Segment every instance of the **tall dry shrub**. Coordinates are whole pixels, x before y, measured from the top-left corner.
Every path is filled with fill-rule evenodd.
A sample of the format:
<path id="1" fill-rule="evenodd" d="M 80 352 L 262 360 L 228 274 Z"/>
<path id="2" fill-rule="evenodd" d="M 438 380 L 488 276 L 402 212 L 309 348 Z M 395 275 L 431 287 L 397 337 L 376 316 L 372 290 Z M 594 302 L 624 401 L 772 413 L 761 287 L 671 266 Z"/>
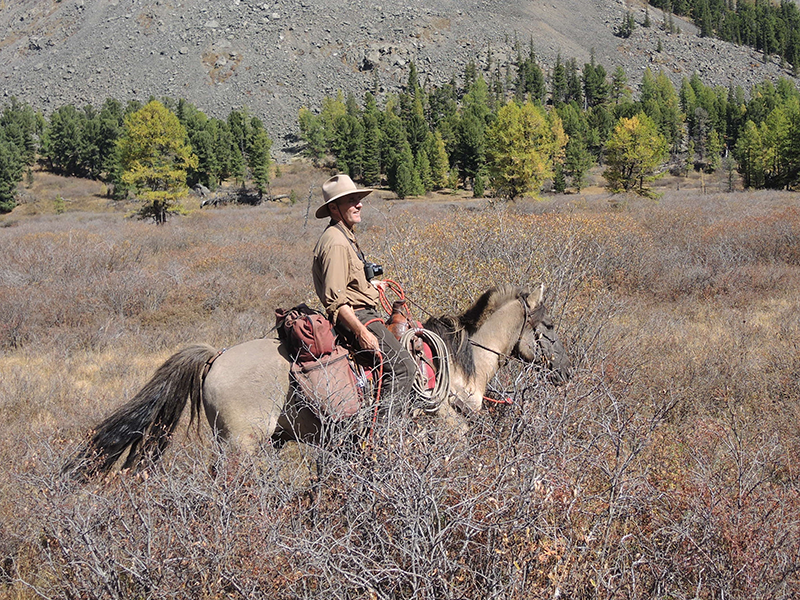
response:
<path id="1" fill-rule="evenodd" d="M 508 598 L 792 598 L 800 594 L 798 504 L 800 366 L 794 197 L 759 194 L 700 196 L 666 194 L 658 203 L 635 200 L 616 210 L 601 199 L 485 208 L 454 214 L 439 205 L 416 203 L 407 208 L 368 204 L 359 238 L 368 255 L 406 288 L 416 316 L 459 312 L 490 285 L 546 283 L 548 304 L 577 369 L 568 388 L 552 388 L 539 370 L 509 360 L 489 387 L 492 397 L 512 399 L 472 417 L 466 435 L 458 436 L 429 419 L 400 420 L 398 427 L 378 433 L 366 452 L 357 444 L 338 451 L 312 448 L 301 461 L 292 446 L 278 452 L 266 445 L 256 460 L 212 447 L 207 428 L 187 436 L 182 427 L 165 462 L 144 474 L 125 474 L 80 486 L 57 477 L 57 469 L 92 424 L 132 396 L 168 355 L 189 341 L 228 345 L 269 331 L 274 307 L 314 300 L 308 274 L 312 247 L 324 223 L 304 227 L 306 206 L 231 208 L 197 214 L 160 228 L 102 217 L 37 218 L 5 230 L 0 245 L 9 266 L 1 271 L 0 415 L 8 426 L 0 443 L 0 510 L 4 523 L 0 543 L 11 561 L 3 594 L 12 597 L 94 597 L 457 598 L 486 596 Z"/>

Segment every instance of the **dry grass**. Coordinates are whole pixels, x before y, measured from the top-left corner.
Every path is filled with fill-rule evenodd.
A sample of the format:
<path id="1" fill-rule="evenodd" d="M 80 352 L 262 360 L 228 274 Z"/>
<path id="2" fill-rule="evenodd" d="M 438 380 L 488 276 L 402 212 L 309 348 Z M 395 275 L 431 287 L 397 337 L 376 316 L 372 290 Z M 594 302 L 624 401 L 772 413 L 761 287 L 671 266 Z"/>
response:
<path id="1" fill-rule="evenodd" d="M 490 409 L 474 422 L 465 439 L 441 433 L 436 422 L 414 423 L 386 434 L 370 454 L 328 454 L 316 448 L 289 456 L 268 449 L 257 459 L 221 453 L 210 445 L 207 426 L 199 436 L 181 433 L 164 464 L 145 476 L 117 475 L 109 481 L 78 485 L 58 478 L 58 467 L 91 425 L 134 394 L 164 359 L 190 341 L 225 346 L 264 334 L 273 324 L 273 308 L 314 299 L 309 274 L 311 250 L 324 224 L 306 219 L 308 184 L 327 175 L 285 165 L 271 192 L 298 191 L 298 202 L 196 211 L 161 228 L 108 213 L 71 212 L 15 219 L 0 237 L 0 415 L 5 425 L 0 447 L 0 550 L 7 558 L 0 571 L 0 598 L 83 597 L 466 598 L 485 594 L 498 598 L 792 598 L 800 594 L 800 499 L 798 495 L 800 368 L 800 218 L 794 195 L 770 192 L 704 195 L 692 190 L 669 191 L 657 202 L 629 197 L 614 207 L 605 194 L 572 195 L 508 206 L 473 200 L 370 202 L 360 236 L 369 255 L 405 286 L 418 314 L 457 311 L 492 283 L 545 281 L 553 315 L 576 364 L 576 378 L 567 390 L 550 388 L 533 373 L 507 366 L 492 385 L 517 399 L 513 407 Z M 307 480 L 319 459 L 327 464 L 320 479 Z"/>

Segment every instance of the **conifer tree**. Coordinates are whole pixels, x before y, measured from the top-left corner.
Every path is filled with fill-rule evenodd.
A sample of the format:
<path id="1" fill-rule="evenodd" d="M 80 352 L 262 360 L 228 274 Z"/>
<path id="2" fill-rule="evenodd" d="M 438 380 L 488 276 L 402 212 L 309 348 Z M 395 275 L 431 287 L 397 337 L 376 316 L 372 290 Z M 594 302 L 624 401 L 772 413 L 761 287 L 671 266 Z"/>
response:
<path id="1" fill-rule="evenodd" d="M 586 174 L 594 162 L 592 155 L 587 149 L 583 137 L 574 137 L 570 136 L 565 149 L 565 157 L 563 169 L 565 175 L 569 175 L 572 185 L 579 193 L 583 187 L 584 181 Z"/>
<path id="2" fill-rule="evenodd" d="M 414 159 L 410 147 L 407 142 L 397 159 L 396 175 L 394 179 L 394 185 L 390 184 L 390 188 L 397 194 L 398 198 L 405 198 L 409 196 L 421 195 L 425 192 L 415 167 Z"/>
<path id="3" fill-rule="evenodd" d="M 567 98 L 567 91 L 568 87 L 567 82 L 567 72 L 565 66 L 562 62 L 561 54 L 558 53 L 552 74 L 551 95 L 553 105 L 557 107 L 563 104 Z"/>
<path id="4" fill-rule="evenodd" d="M 151 218 L 158 224 L 165 223 L 168 214 L 176 211 L 179 198 L 186 193 L 186 170 L 197 166 L 197 159 L 187 142 L 186 131 L 175 115 L 166 109 L 160 102 L 153 100 L 138 111 L 126 117 L 123 133 L 118 142 L 119 161 L 122 169 L 121 181 L 136 193 L 143 205 L 139 212 L 142 218 Z"/>
<path id="5" fill-rule="evenodd" d="M 386 175 L 389 188 L 396 191 L 397 186 L 398 168 L 407 147 L 408 149 L 408 168 L 413 170 L 413 155 L 410 149 L 402 122 L 395 113 L 391 105 L 387 105 L 384 112 L 381 134 L 381 159 L 383 163 L 383 171 Z M 409 189 L 407 184 L 405 190 Z"/>
<path id="6" fill-rule="evenodd" d="M 448 186 L 449 166 L 449 161 L 444 142 L 441 133 L 437 130 L 429 137 L 428 146 L 428 152 L 431 168 L 431 174 L 433 189 L 441 189 Z"/>
<path id="7" fill-rule="evenodd" d="M 627 85 L 628 81 L 627 76 L 623 68 L 618 66 L 613 73 L 610 88 L 611 99 L 615 104 L 619 104 L 623 99 L 627 101 L 628 97 Z"/>
<path id="8" fill-rule="evenodd" d="M 500 108 L 495 120 L 486 132 L 487 161 L 491 183 L 501 196 L 513 200 L 522 195 L 530 192 L 537 193 L 545 179 L 552 176 L 555 159 L 561 156 L 566 139 L 560 120 L 557 115 L 552 118 L 556 121 L 551 122 L 543 109 L 530 102 L 521 105 L 513 101 Z M 555 130 L 560 132 L 557 136 Z"/>
<path id="9" fill-rule="evenodd" d="M 567 102 L 574 102 L 579 106 L 583 106 L 584 103 L 581 79 L 576 59 L 572 57 L 566 64 L 567 93 L 565 100 Z"/>
<path id="10" fill-rule="evenodd" d="M 250 123 L 247 151 L 247 160 L 251 175 L 260 199 L 268 192 L 270 177 L 271 156 L 270 153 L 272 142 L 267 133 L 261 121 L 256 117 L 252 117 Z"/>
<path id="11" fill-rule="evenodd" d="M 298 119 L 301 139 L 305 142 L 306 146 L 304 153 L 316 161 L 321 160 L 325 155 L 328 147 L 325 138 L 324 125 L 321 118 L 313 113 L 305 107 L 301 107 L 299 113 Z"/>
<path id="12" fill-rule="evenodd" d="M 416 173 L 419 179 L 421 194 L 434 189 L 433 180 L 430 161 L 429 161 L 427 149 L 423 146 L 415 157 L 414 164 Z"/>
<path id="13" fill-rule="evenodd" d="M 475 176 L 473 180 L 473 197 L 478 198 L 483 198 L 485 194 L 484 173 L 481 169 Z"/>
<path id="14" fill-rule="evenodd" d="M 24 165 L 21 154 L 15 145 L 4 138 L 0 129 L 0 213 L 10 212 L 16 205 L 17 185 L 22 179 Z"/>
<path id="15" fill-rule="evenodd" d="M 365 106 L 362 119 L 364 133 L 363 138 L 362 180 L 366 186 L 376 186 L 380 184 L 381 176 L 381 132 L 379 124 L 379 112 L 373 95 L 368 92 L 365 96 Z"/>
<path id="16" fill-rule="evenodd" d="M 646 195 L 647 191 L 644 186 L 645 181 L 651 179 L 657 167 L 661 165 L 667 156 L 667 142 L 659 132 L 655 123 L 643 112 L 629 119 L 624 118 L 620 119 L 606 145 L 606 162 L 608 166 L 604 174 L 612 191 L 629 191 L 635 189 L 639 194 Z"/>
<path id="17" fill-rule="evenodd" d="M 592 50 L 590 63 L 585 63 L 583 71 L 583 89 L 586 106 L 590 108 L 605 103 L 608 98 L 609 88 L 604 67 L 596 63 L 594 54 L 594 50 Z"/>
<path id="18" fill-rule="evenodd" d="M 44 152 L 51 169 L 61 174 L 71 176 L 81 176 L 85 174 L 82 163 L 83 135 L 85 117 L 72 103 L 60 107 L 54 111 L 50 119 L 50 125 L 47 131 L 44 147 Z"/>
<path id="19" fill-rule="evenodd" d="M 764 151 L 762 137 L 758 127 L 751 119 L 745 123 L 744 129 L 738 140 L 735 151 L 739 166 L 739 171 L 743 179 L 744 188 L 760 188 L 764 186 Z"/>
<path id="20" fill-rule="evenodd" d="M 558 162 L 555 167 L 555 172 L 553 182 L 553 188 L 556 193 L 564 193 L 566 190 L 566 178 L 565 174 L 564 165 Z"/>

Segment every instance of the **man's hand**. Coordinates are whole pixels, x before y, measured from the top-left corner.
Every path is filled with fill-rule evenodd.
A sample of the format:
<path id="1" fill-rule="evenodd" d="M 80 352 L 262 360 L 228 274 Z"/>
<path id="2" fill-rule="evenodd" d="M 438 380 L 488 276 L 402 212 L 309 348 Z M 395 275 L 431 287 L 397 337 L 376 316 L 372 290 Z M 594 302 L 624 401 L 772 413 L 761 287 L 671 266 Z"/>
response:
<path id="1" fill-rule="evenodd" d="M 377 337 L 370 331 L 361 322 L 356 316 L 354 311 L 349 305 L 345 305 L 340 308 L 338 316 L 338 321 L 346 326 L 354 335 L 361 349 L 371 351 L 376 354 L 380 354 L 380 346 Z"/>
<path id="2" fill-rule="evenodd" d="M 362 330 L 356 333 L 356 338 L 361 348 L 365 350 L 369 350 L 376 354 L 380 354 L 380 346 L 376 336 L 364 326 L 362 326 Z"/>

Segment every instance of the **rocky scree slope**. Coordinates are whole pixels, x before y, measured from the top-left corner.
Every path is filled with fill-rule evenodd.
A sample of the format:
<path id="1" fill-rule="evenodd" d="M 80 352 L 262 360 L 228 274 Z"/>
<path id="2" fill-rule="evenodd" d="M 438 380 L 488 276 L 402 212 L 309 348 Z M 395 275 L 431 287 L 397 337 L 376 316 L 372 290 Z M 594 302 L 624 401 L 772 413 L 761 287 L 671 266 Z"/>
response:
<path id="1" fill-rule="evenodd" d="M 614 37 L 614 31 L 629 9 L 640 24 L 644 21 L 644 4 L 630 0 L 411 0 L 383 4 L 353 0 L 0 0 L 0 96 L 16 96 L 46 113 L 66 103 L 100 105 L 108 96 L 122 100 L 167 96 L 188 99 L 209 115 L 225 117 L 231 109 L 246 106 L 265 122 L 280 159 L 297 149 L 297 114 L 300 107 L 317 108 L 325 95 L 353 92 L 359 97 L 377 84 L 384 93 L 395 90 L 406 81 L 408 62 L 415 61 L 422 82 L 443 83 L 461 71 L 470 58 L 486 69 L 491 54 L 492 70 L 515 60 L 514 41 L 519 40 L 525 52 L 531 38 L 542 66 L 549 72 L 559 51 L 564 59 L 575 57 L 581 65 L 589 60 L 591 50 L 610 73 L 618 65 L 624 66 L 635 89 L 646 66 L 664 70 L 676 84 L 697 70 L 706 84 L 742 84 L 747 90 L 753 83 L 789 74 L 774 60 L 764 61 L 756 52 L 715 40 L 699 38 L 693 25 L 676 19 L 682 34 L 668 34 L 662 30 L 663 14 L 650 8 L 652 28 L 637 27 L 629 39 Z"/>

